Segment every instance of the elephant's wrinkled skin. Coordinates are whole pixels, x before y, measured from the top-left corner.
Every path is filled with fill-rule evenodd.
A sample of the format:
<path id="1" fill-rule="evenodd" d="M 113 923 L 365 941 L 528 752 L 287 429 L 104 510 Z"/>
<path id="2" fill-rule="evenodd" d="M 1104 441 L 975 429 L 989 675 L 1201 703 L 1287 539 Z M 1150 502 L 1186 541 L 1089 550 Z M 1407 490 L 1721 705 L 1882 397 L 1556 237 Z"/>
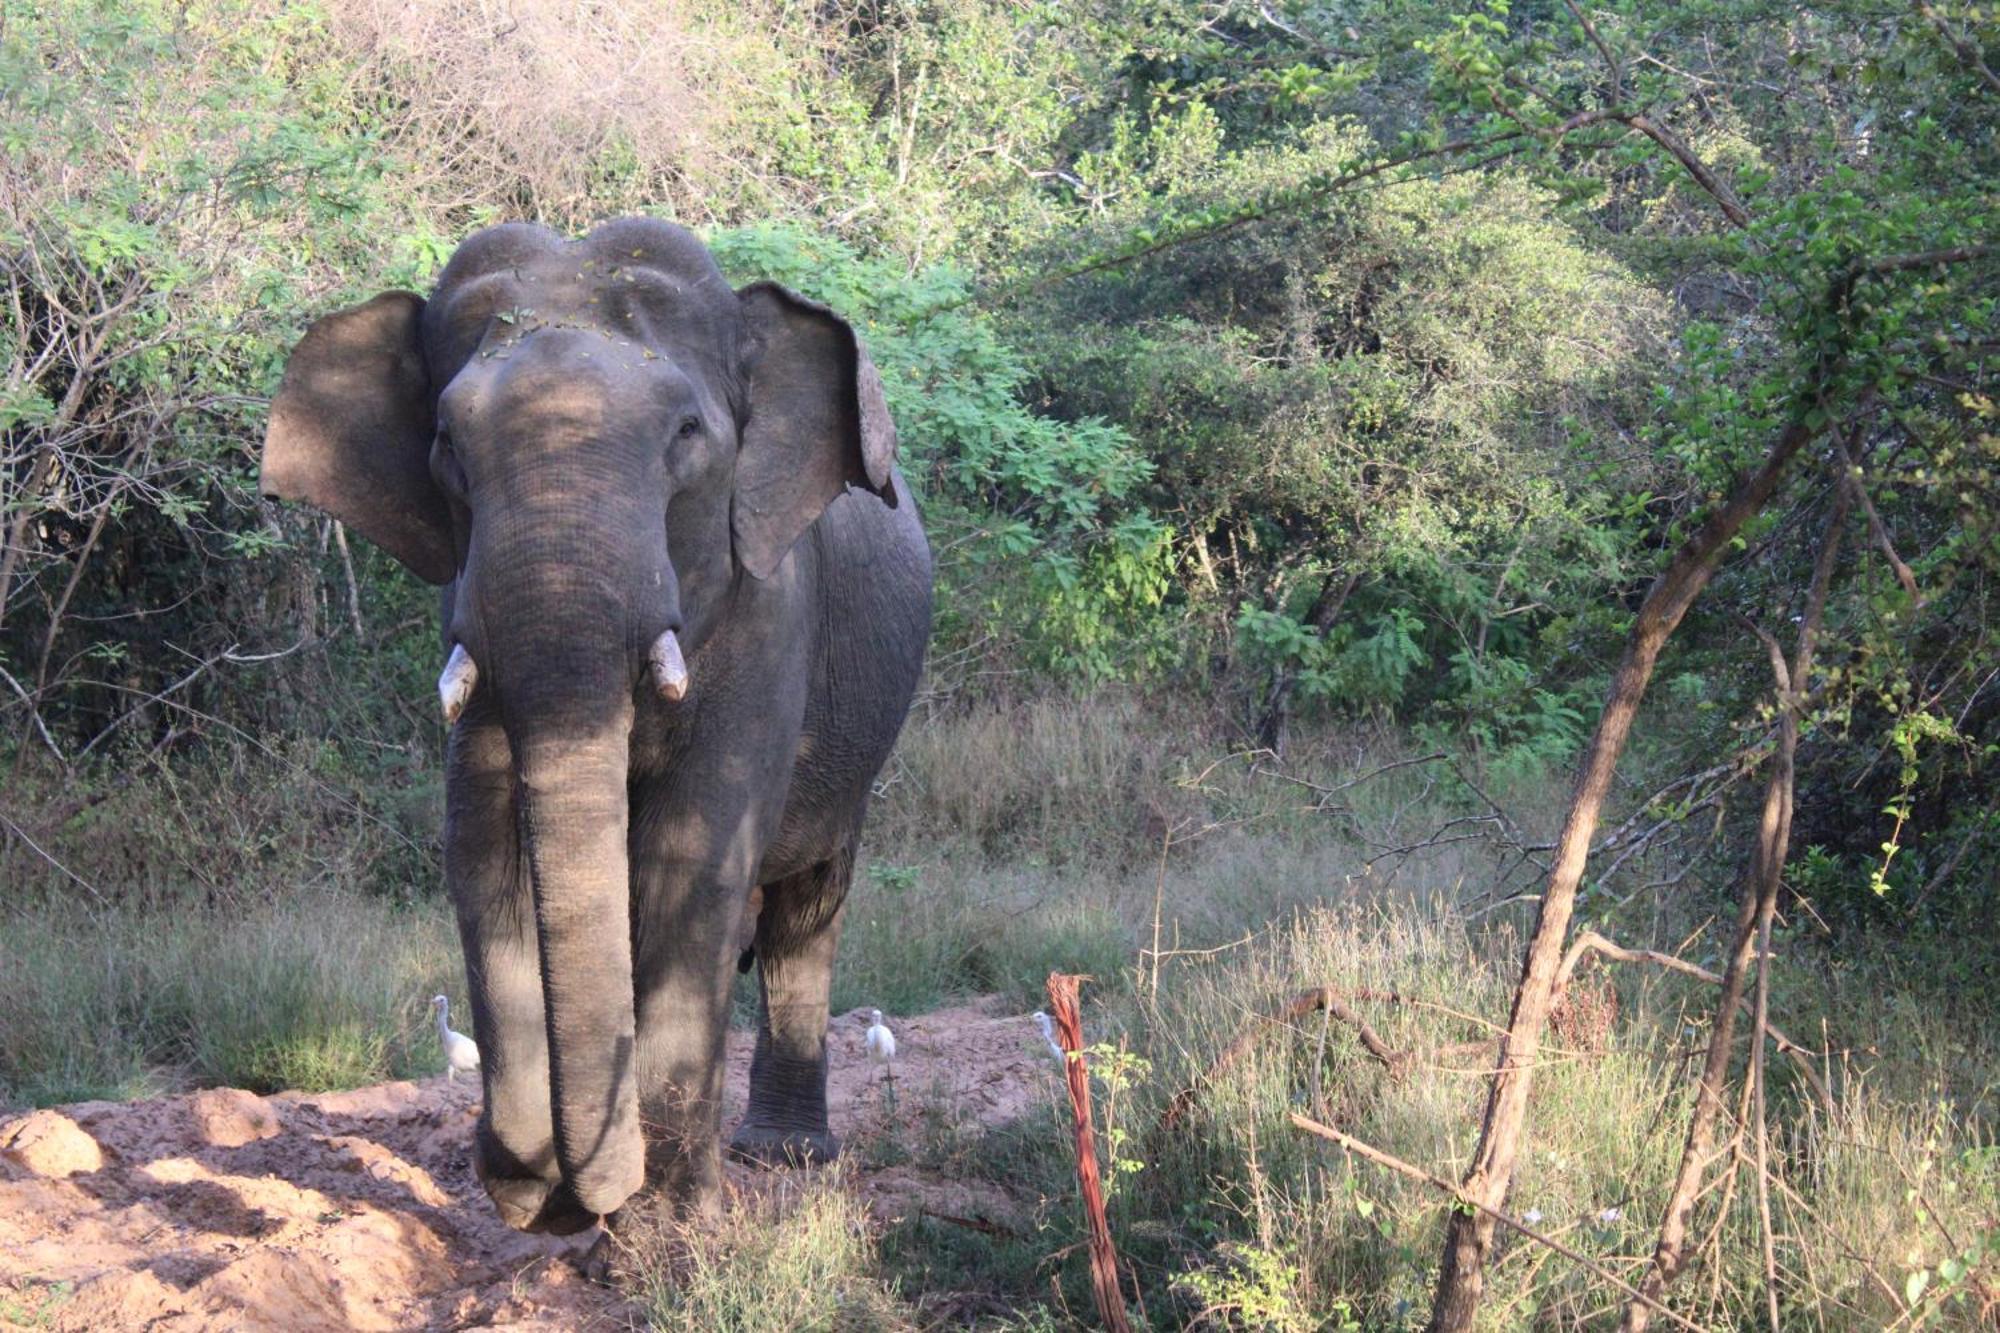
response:
<path id="1" fill-rule="evenodd" d="M 615 1211 L 649 1179 L 683 1207 L 708 1205 L 720 1180 L 719 1115 L 727 999 L 748 897 L 763 886 L 753 941 L 764 997 L 747 1113 L 730 1146 L 750 1160 L 826 1160 L 838 1151 L 825 1111 L 825 1036 L 832 955 L 870 784 L 891 750 L 919 675 L 931 608 L 931 558 L 909 494 L 893 463 L 895 435 L 866 351 L 839 318 L 770 284 L 732 291 L 691 233 L 658 220 L 624 219 L 571 243 L 540 227 L 507 224 L 476 233 L 457 250 L 429 299 L 394 292 L 315 322 L 291 355 L 263 451 L 263 491 L 325 509 L 443 589 L 444 647 L 470 655 L 476 684 L 455 657 L 445 693 L 464 705 L 449 733 L 446 872 L 460 927 L 485 1086 L 475 1163 L 500 1212 L 515 1226 L 568 1232 Z M 685 654 L 684 698 L 647 664 L 664 642 Z"/>

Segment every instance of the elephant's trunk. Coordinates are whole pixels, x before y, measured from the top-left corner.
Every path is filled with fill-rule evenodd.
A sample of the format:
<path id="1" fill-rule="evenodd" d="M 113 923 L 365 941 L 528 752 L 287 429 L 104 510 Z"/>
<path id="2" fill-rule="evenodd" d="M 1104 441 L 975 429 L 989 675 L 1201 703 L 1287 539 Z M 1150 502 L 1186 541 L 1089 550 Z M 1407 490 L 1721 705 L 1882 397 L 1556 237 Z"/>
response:
<path id="1" fill-rule="evenodd" d="M 611 1214 L 643 1183 L 644 1153 L 639 1127 L 627 853 L 626 777 L 631 711 L 629 692 L 611 725 L 588 736 L 551 736 L 532 729 L 517 742 L 523 843 L 532 876 L 550 1055 L 551 1098 L 557 1157 L 564 1180 L 582 1207 L 596 1214 Z"/>
<path id="2" fill-rule="evenodd" d="M 634 552 L 545 539 L 488 547 L 480 584 L 481 688 L 494 687 L 517 770 L 521 840 L 531 878 L 544 997 L 556 1157 L 565 1184 L 583 1210 L 602 1215 L 615 1211 L 643 1183 L 644 1151 L 639 1125 L 630 907 L 627 776 L 636 687 L 645 668 L 644 647 L 658 632 L 659 611 L 635 611 L 624 586 Z"/>

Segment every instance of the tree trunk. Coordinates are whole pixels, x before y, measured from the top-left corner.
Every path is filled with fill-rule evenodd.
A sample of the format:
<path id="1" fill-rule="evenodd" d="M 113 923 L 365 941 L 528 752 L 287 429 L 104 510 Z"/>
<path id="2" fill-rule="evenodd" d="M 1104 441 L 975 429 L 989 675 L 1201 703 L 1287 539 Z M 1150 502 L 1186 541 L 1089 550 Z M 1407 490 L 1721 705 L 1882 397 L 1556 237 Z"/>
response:
<path id="1" fill-rule="evenodd" d="M 1584 873 L 1589 847 L 1633 721 L 1663 646 L 1711 577 L 1727 544 L 1768 502 L 1793 455 L 1813 436 L 1801 419 L 1779 433 L 1759 470 L 1739 485 L 1727 503 L 1683 544 L 1642 603 L 1598 724 L 1586 749 L 1529 946 L 1473 1162 L 1463 1184 L 1467 1194 L 1491 1210 L 1502 1208 L 1508 1192 L 1526 1117 L 1527 1097 L 1578 888 Z M 1456 1211 L 1450 1217 L 1430 1325 L 1434 1333 L 1471 1329 L 1483 1289 L 1484 1268 L 1496 1225 L 1487 1213 Z"/>
<path id="2" fill-rule="evenodd" d="M 1773 641 L 1768 640 L 1777 681 L 1781 728 L 1762 814 L 1757 856 L 1746 882 L 1695 1106 L 1675 1183 L 1665 1210 L 1653 1259 L 1638 1288 L 1652 1302 L 1681 1271 L 1688 1225 L 1710 1163 L 1714 1127 L 1721 1114 L 1735 1023 L 1749 965 L 1759 937 L 1767 937 L 1788 853 L 1799 704 L 1809 686 L 1814 641 L 1835 566 L 1852 493 L 1844 483 L 1835 487 L 1833 506 L 1817 559 L 1792 665 L 1787 669 Z M 1651 1324 L 1651 1305 L 1636 1299 L 1627 1304 L 1620 1327 L 1627 1333 L 1640 1333 Z M 1764 1040 L 1761 1013 L 1753 1041 Z"/>
<path id="3" fill-rule="evenodd" d="M 1272 682 L 1257 729 L 1257 744 L 1282 761 L 1288 736 L 1290 699 L 1296 684 L 1298 672 L 1295 665 L 1279 668 Z M 1330 574 L 1325 578 L 1305 622 L 1323 636 L 1334 623 L 1361 577 L 1358 571 L 1341 580 Z"/>

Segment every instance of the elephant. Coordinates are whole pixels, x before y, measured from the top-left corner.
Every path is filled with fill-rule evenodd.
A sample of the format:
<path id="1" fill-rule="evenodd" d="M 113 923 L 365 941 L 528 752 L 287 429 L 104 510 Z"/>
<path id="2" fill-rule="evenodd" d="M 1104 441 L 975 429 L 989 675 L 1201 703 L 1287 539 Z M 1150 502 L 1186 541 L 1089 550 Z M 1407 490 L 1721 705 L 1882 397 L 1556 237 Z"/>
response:
<path id="1" fill-rule="evenodd" d="M 461 939 L 484 1090 L 471 1156 L 499 1215 L 516 1228 L 569 1234 L 654 1196 L 683 1213 L 713 1208 L 720 1188 L 723 1053 L 734 973 L 747 938 L 759 972 L 760 1007 L 746 1110 L 728 1145 L 733 1157 L 766 1165 L 830 1161 L 840 1149 L 826 1117 L 827 1020 L 834 955 L 865 808 L 914 698 L 930 629 L 933 569 L 877 371 L 854 330 L 832 311 L 772 283 L 732 288 L 695 234 L 663 220 L 627 217 L 571 240 L 536 224 L 490 225 L 459 245 L 427 298 L 397 290 L 313 321 L 288 357 L 262 446 L 261 492 L 324 510 L 440 589 L 446 750 L 445 878 Z"/>

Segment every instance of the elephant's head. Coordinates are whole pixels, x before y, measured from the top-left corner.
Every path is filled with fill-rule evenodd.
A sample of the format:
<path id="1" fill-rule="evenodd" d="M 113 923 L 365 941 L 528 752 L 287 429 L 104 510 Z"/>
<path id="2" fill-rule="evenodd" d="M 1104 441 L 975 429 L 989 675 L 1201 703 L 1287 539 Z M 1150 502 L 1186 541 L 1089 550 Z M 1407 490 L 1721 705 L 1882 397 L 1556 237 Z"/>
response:
<path id="1" fill-rule="evenodd" d="M 875 373 L 852 330 L 828 311 L 768 284 L 731 291 L 704 247 L 685 229 L 654 220 L 623 220 L 570 243 L 539 227 L 509 225 L 482 230 L 459 247 L 428 300 L 396 291 L 316 321 L 290 357 L 262 456 L 264 493 L 315 505 L 369 538 L 430 583 L 454 582 L 443 693 L 448 722 L 471 697 L 505 729 L 520 795 L 521 840 L 532 878 L 547 1022 L 556 1155 L 565 1182 L 584 1209 L 608 1214 L 642 1183 L 643 1159 L 635 1094 L 626 834 L 628 745 L 635 708 L 651 692 L 673 709 L 700 706 L 699 649 L 740 580 L 785 577 L 787 553 L 825 506 L 851 485 L 897 503 L 890 472 L 895 439 Z"/>

